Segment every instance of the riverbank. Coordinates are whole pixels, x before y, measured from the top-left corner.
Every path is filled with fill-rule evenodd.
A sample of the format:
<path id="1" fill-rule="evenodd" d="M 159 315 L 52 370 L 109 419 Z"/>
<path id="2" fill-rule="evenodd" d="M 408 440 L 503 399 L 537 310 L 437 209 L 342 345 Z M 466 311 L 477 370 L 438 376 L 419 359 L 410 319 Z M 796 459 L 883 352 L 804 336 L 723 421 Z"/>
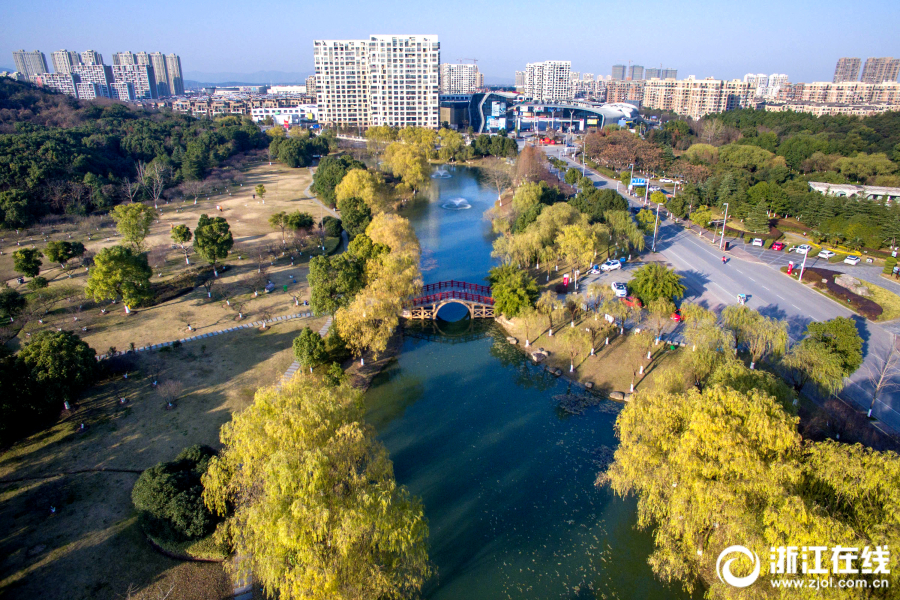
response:
<path id="1" fill-rule="evenodd" d="M 524 342 L 525 338 L 524 328 L 518 319 L 509 320 L 500 315 L 494 319 L 508 336 L 516 340 L 515 346 L 533 362 L 553 372 L 560 371 L 560 377 L 612 399 L 623 399 L 633 392 L 653 388 L 665 375 L 668 370 L 677 366 L 680 361 L 682 349 L 662 343 L 651 348 L 648 360 L 646 348 L 641 345 L 633 330 L 627 330 L 623 336 L 616 332 L 608 338 L 596 339 L 593 356 L 587 348 L 572 363 L 570 355 L 564 350 L 564 331 L 572 326 L 572 321 L 555 324 L 554 335 L 550 337 L 548 328 L 543 328 L 526 349 Z M 585 328 L 585 320 L 592 319 L 593 314 L 575 320 L 575 327 Z M 532 354 L 542 350 L 545 357 L 538 362 Z"/>

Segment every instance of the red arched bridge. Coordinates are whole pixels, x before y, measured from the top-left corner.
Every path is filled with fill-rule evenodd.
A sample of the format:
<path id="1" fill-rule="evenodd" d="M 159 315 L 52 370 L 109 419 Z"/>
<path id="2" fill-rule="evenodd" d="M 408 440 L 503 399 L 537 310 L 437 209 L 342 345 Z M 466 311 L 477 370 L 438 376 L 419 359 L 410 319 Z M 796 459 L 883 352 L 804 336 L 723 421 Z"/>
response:
<path id="1" fill-rule="evenodd" d="M 491 288 L 488 286 L 453 280 L 449 280 L 430 284 L 423 286 L 421 295 L 408 300 L 404 313 L 404 317 L 412 319 L 436 319 L 440 308 L 449 303 L 456 303 L 464 305 L 468 310 L 471 318 L 494 318 L 494 300 L 491 295 Z"/>

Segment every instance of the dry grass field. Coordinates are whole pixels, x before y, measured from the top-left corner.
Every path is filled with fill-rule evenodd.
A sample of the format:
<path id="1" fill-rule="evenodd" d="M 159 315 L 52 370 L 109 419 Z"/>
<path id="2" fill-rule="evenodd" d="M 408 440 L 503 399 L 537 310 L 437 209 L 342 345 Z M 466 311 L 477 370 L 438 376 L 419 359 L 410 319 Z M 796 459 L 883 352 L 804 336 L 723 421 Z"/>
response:
<path id="1" fill-rule="evenodd" d="M 183 223 L 194 229 L 201 214 L 224 216 L 228 220 L 236 243 L 226 263 L 228 267 L 215 281 L 210 294 L 202 286 L 171 300 L 125 315 L 122 305 L 96 304 L 85 299 L 81 291 L 88 278 L 82 267 L 70 268 L 67 272 L 45 259 L 41 275 L 50 280 L 50 290 L 67 291 L 62 300 L 42 320 L 30 322 L 10 345 L 15 350 L 37 331 L 62 329 L 76 332 L 101 354 L 112 346 L 120 350 L 188 337 L 236 325 L 241 311 L 244 321 L 299 312 L 295 301 L 308 299 L 306 280 L 308 254 L 282 248 L 282 232 L 269 226 L 268 219 L 275 212 L 300 210 L 309 213 L 317 220 L 331 213 L 308 192 L 311 176 L 309 169 L 291 169 L 276 163 L 264 163 L 244 171 L 243 186 L 232 186 L 229 191 L 200 198 L 194 206 L 192 198 L 160 205 L 161 214 L 146 241 L 155 284 L 170 282 L 186 273 L 187 267 L 181 248 L 174 248 L 169 235 L 172 227 Z M 37 226 L 27 232 L 4 232 L 0 244 L 0 276 L 24 293 L 24 286 L 16 284 L 12 267 L 12 253 L 18 248 L 34 244 L 39 250 L 47 244 L 45 240 L 68 239 L 82 241 L 90 252 L 119 243 L 120 239 L 108 217 L 107 224 L 89 240 L 84 230 L 73 223 L 58 224 L 53 228 Z M 253 295 L 253 286 L 265 285 L 268 280 L 277 286 L 275 293 Z M 267 191 L 264 199 L 252 198 L 256 184 L 263 184 Z M 191 253 L 191 268 L 205 267 L 205 261 Z"/>
<path id="2" fill-rule="evenodd" d="M 126 378 L 122 374 L 96 386 L 54 426 L 18 443 L 0 457 L 0 583 L 0 596 L 5 598 L 78 599 L 124 599 L 129 590 L 149 592 L 173 588 L 172 598 L 199 600 L 227 598 L 231 586 L 220 565 L 213 563 L 185 563 L 165 557 L 150 548 L 141 532 L 129 497 L 138 472 L 161 461 L 172 460 L 182 448 L 196 443 L 218 447 L 219 429 L 234 413 L 250 404 L 257 387 L 274 384 L 292 361 L 291 341 L 304 325 L 319 330 L 325 318 L 282 321 L 265 330 L 247 329 L 170 349 L 136 355 Z M 158 372 L 159 383 L 176 382 L 184 388 L 170 411 L 149 378 Z"/>

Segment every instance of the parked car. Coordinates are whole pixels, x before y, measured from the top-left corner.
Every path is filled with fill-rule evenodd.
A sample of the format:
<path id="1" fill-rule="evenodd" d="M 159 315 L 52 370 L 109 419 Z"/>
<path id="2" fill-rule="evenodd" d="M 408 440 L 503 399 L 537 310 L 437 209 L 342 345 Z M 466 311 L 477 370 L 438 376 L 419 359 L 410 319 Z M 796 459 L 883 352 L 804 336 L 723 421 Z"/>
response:
<path id="1" fill-rule="evenodd" d="M 819 252 L 817 256 L 820 258 L 829 259 L 834 256 L 835 256 L 835 252 L 828 250 L 824 250 L 823 248 L 823 250 Z"/>
<path id="2" fill-rule="evenodd" d="M 677 308 L 672 314 L 670 318 L 677 323 L 678 322 L 682 322 L 683 318 L 680 308 Z"/>
<path id="3" fill-rule="evenodd" d="M 843 262 L 847 264 L 855 266 L 856 265 L 861 261 L 861 257 L 856 255 L 850 255 L 845 258 Z"/>
<path id="4" fill-rule="evenodd" d="M 661 178 L 658 180 L 662 183 L 674 183 L 674 180 L 673 180 L 669 178 Z"/>
<path id="5" fill-rule="evenodd" d="M 609 259 L 599 267 L 602 272 L 609 272 L 615 270 L 621 269 L 622 263 L 618 260 L 613 259 Z"/>
<path id="6" fill-rule="evenodd" d="M 616 297 L 623 298 L 627 297 L 627 287 L 625 283 L 619 282 L 611 282 L 611 289 L 615 292 Z"/>
<path id="7" fill-rule="evenodd" d="M 774 242 L 771 247 L 772 250 L 777 251 L 782 251 L 786 245 L 782 242 Z"/>
<path id="8" fill-rule="evenodd" d="M 762 239 L 760 238 L 756 238 L 752 240 L 752 246 L 764 247 L 764 243 Z"/>
<path id="9" fill-rule="evenodd" d="M 807 254 L 811 249 L 812 251 L 812 246 L 806 244 L 796 246 L 788 250 L 801 254 Z"/>
<path id="10" fill-rule="evenodd" d="M 628 296 L 621 298 L 622 302 L 631 307 L 637 307 L 639 308 L 643 306 L 640 300 L 633 296 Z"/>

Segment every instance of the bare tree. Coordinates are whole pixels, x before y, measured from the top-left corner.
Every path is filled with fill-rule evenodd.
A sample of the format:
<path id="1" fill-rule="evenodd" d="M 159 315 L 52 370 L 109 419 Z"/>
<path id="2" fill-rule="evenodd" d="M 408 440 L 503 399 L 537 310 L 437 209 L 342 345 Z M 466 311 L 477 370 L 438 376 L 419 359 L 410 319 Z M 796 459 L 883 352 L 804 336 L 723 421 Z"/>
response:
<path id="1" fill-rule="evenodd" d="M 191 181 L 185 181 L 181 186 L 183 193 L 187 196 L 193 198 L 193 204 L 197 204 L 197 199 L 206 191 L 207 187 L 206 182 L 193 180 Z"/>
<path id="2" fill-rule="evenodd" d="M 482 167 L 485 178 L 498 193 L 498 200 L 501 195 L 503 190 L 511 184 L 512 180 L 512 167 L 505 160 L 497 158 L 483 159 Z"/>
<path id="3" fill-rule="evenodd" d="M 211 299 L 211 292 L 215 285 L 218 280 L 215 278 L 208 278 L 202 284 L 207 293 L 207 297 Z"/>
<path id="4" fill-rule="evenodd" d="M 138 181 L 133 180 L 130 178 L 126 177 L 123 181 L 121 185 L 123 195 L 128 198 L 129 203 L 133 203 L 141 190 L 141 186 Z"/>
<path id="5" fill-rule="evenodd" d="M 148 169 L 146 173 L 147 185 L 153 199 L 154 207 L 158 209 L 158 203 L 168 182 L 170 174 L 170 169 L 158 163 L 153 163 Z"/>
<path id="6" fill-rule="evenodd" d="M 900 349 L 898 349 L 898 336 L 892 336 L 890 347 L 880 356 L 874 357 L 873 363 L 868 366 L 867 380 L 872 384 L 872 400 L 867 415 L 870 419 L 876 403 L 881 395 L 891 390 L 900 388 L 900 383 L 897 379 L 900 374 Z"/>
<path id="7" fill-rule="evenodd" d="M 173 380 L 169 380 L 157 386 L 157 393 L 167 402 L 167 408 L 174 408 L 174 402 L 181 394 L 183 390 L 183 386 L 180 382 Z"/>
<path id="8" fill-rule="evenodd" d="M 149 380 L 152 387 L 156 387 L 160 376 L 164 367 L 164 363 L 158 356 L 150 356 L 144 360 L 144 369 L 147 374 L 147 379 Z"/>

